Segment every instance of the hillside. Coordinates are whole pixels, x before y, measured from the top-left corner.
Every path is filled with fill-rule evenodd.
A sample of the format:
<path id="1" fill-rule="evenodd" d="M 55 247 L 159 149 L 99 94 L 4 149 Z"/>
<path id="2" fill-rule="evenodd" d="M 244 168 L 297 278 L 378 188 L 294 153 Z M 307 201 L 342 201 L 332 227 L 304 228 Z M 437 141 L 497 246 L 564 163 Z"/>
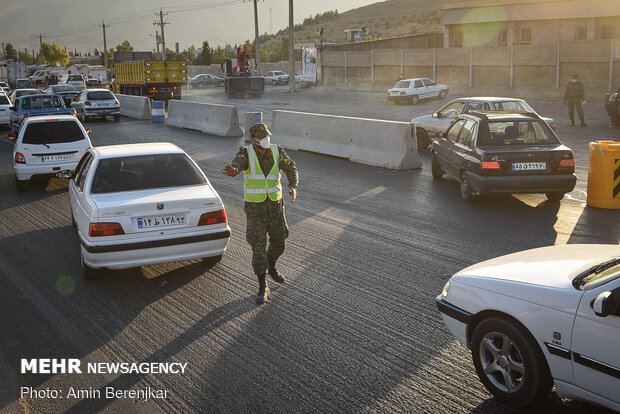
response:
<path id="1" fill-rule="evenodd" d="M 340 42 L 346 39 L 344 30 L 364 27 L 368 27 L 373 38 L 379 37 L 384 38 L 419 32 L 443 32 L 443 27 L 439 24 L 443 4 L 453 0 L 388 0 L 344 12 L 326 21 L 304 25 L 300 28 L 296 24 L 295 39 L 297 43 L 318 41 L 318 31 L 320 27 L 324 27 L 323 42 Z"/>

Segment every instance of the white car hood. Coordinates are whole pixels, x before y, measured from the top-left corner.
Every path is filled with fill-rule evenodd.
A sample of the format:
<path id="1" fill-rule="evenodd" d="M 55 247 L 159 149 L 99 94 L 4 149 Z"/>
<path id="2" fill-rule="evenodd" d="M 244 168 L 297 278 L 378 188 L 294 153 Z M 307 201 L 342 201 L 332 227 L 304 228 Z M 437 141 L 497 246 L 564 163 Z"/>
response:
<path id="1" fill-rule="evenodd" d="M 558 289 L 574 290 L 571 283 L 574 277 L 585 270 L 595 265 L 615 257 L 620 257 L 620 245 L 580 244 L 552 246 L 528 250 L 491 259 L 468 267 L 455 274 L 454 278 L 468 284 L 472 284 L 473 280 L 468 279 L 491 279 L 497 281 L 503 281 L 521 284 L 535 285 Z"/>

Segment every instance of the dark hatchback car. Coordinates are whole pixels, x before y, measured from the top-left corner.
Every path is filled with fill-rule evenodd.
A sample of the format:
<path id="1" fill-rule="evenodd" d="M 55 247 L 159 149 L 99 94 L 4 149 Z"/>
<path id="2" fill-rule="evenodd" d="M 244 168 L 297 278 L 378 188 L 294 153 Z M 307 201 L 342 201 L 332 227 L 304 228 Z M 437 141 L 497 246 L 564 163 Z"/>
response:
<path id="1" fill-rule="evenodd" d="M 433 141 L 431 156 L 432 175 L 434 179 L 440 179 L 445 172 L 460 182 L 461 197 L 466 201 L 472 200 L 474 196 L 481 194 L 502 193 L 544 193 L 550 201 L 560 201 L 564 194 L 573 190 L 576 183 L 574 155 L 570 149 L 562 144 L 555 133 L 548 124 L 535 113 L 520 111 L 472 111 L 458 117 L 445 133 L 438 133 Z"/>
<path id="2" fill-rule="evenodd" d="M 63 84 L 61 85 L 54 85 L 50 86 L 44 90 L 44 93 L 49 94 L 55 94 L 61 96 L 66 106 L 69 107 L 73 99 L 78 95 L 80 91 L 76 88 L 70 85 Z"/>

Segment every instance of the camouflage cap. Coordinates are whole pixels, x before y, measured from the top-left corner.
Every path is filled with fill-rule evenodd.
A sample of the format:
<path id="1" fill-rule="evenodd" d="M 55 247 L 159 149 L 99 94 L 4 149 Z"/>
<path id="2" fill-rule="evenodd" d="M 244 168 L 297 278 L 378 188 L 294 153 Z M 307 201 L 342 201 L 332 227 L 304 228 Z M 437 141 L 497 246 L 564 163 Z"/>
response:
<path id="1" fill-rule="evenodd" d="M 249 128 L 249 132 L 250 136 L 255 138 L 262 139 L 266 137 L 271 135 L 271 133 L 268 128 L 266 124 L 262 123 L 258 123 Z"/>

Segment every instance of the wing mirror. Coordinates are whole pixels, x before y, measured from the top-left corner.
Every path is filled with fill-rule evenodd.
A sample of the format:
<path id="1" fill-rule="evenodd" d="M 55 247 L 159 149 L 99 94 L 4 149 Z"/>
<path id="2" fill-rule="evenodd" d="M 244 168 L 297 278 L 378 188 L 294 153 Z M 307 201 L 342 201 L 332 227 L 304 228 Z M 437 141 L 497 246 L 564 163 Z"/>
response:
<path id="1" fill-rule="evenodd" d="M 14 113 L 15 110 L 15 106 L 10 106 L 9 110 L 10 109 L 11 112 L 12 110 Z"/>
<path id="2" fill-rule="evenodd" d="M 436 112 L 432 114 L 433 119 L 434 118 L 438 118 L 438 113 Z"/>
<path id="3" fill-rule="evenodd" d="M 595 314 L 600 317 L 606 317 L 611 314 L 616 315 L 620 315 L 620 300 L 618 300 L 620 296 L 620 289 L 616 289 L 612 292 L 608 291 L 604 292 L 598 295 L 592 304 L 593 309 Z"/>
<path id="4" fill-rule="evenodd" d="M 444 132 L 437 132 L 435 135 L 436 138 L 444 138 L 445 136 Z"/>
<path id="5" fill-rule="evenodd" d="M 89 134 L 90 134 L 91 130 L 92 129 L 86 129 L 86 133 Z"/>

